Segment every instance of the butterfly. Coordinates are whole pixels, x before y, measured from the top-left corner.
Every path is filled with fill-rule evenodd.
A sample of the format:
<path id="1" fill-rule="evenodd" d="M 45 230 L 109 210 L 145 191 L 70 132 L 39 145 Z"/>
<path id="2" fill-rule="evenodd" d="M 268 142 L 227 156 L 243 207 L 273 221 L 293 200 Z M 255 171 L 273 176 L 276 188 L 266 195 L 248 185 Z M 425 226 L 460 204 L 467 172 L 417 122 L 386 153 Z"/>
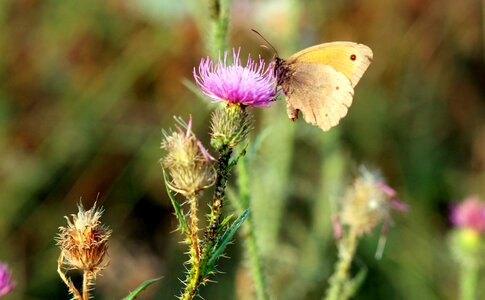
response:
<path id="1" fill-rule="evenodd" d="M 299 113 L 303 115 L 305 121 L 327 131 L 338 124 L 341 118 L 345 116 L 352 103 L 355 87 L 362 76 L 372 61 L 373 53 L 368 46 L 352 42 L 343 42 L 339 41 L 321 44 L 304 49 L 292 55 L 286 60 L 276 56 L 275 61 L 274 73 L 277 79 L 277 85 L 281 87 L 286 97 L 288 117 L 293 121 L 297 120 Z"/>

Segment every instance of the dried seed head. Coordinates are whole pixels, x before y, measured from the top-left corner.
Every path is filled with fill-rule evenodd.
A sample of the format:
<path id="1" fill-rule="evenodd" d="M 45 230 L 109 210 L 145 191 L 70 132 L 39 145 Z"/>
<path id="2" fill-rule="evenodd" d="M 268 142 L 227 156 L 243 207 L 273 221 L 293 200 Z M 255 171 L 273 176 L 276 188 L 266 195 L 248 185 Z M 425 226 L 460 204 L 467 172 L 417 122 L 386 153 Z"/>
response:
<path id="1" fill-rule="evenodd" d="M 378 175 L 369 171 L 365 168 L 361 168 L 361 176 L 357 178 L 349 188 L 343 201 L 341 206 L 340 217 L 342 224 L 351 228 L 355 231 L 357 235 L 368 233 L 379 224 L 383 222 L 385 223 L 390 222 L 391 218 L 390 213 L 391 209 L 403 211 L 407 210 L 406 206 L 396 198 L 396 194 L 394 190 L 388 186 L 384 184 Z"/>
<path id="2" fill-rule="evenodd" d="M 213 159 L 191 130 L 192 121 L 190 117 L 188 124 L 184 122 L 181 118 L 175 118 L 178 124 L 177 130 L 168 134 L 164 132 L 164 140 L 162 141 L 161 148 L 167 151 L 167 155 L 160 160 L 162 167 L 167 169 L 172 180 L 169 187 L 174 191 L 182 194 L 187 197 L 207 188 L 215 184 L 216 174 L 212 161 Z"/>
<path id="3" fill-rule="evenodd" d="M 100 220 L 103 210 L 95 207 L 96 203 L 90 210 L 85 211 L 81 203 L 78 206 L 78 214 L 71 214 L 72 220 L 68 217 L 65 217 L 68 223 L 68 227 L 59 227 L 60 233 L 56 239 L 57 243 L 61 250 L 62 266 L 66 269 L 75 269 L 92 272 L 95 275 L 107 266 L 105 259 L 108 247 L 108 240 L 111 234 L 111 230 L 107 227 L 101 224 Z"/>

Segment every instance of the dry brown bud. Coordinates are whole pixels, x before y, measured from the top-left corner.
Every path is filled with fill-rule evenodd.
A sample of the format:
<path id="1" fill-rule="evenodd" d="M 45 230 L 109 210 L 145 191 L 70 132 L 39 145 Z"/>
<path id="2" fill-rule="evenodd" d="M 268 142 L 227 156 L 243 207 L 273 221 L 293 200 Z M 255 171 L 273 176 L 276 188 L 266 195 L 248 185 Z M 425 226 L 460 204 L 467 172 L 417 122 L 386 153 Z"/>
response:
<path id="1" fill-rule="evenodd" d="M 81 203 L 77 206 L 79 210 L 77 214 L 71 214 L 72 220 L 68 217 L 65 217 L 68 223 L 68 227 L 59 227 L 60 233 L 56 239 L 57 243 L 61 250 L 62 263 L 62 267 L 68 270 L 75 269 L 92 272 L 94 276 L 108 265 L 105 261 L 108 247 L 108 239 L 111 233 L 110 229 L 102 224 L 99 220 L 104 210 L 95 207 L 96 203 L 90 210 L 85 211 Z"/>

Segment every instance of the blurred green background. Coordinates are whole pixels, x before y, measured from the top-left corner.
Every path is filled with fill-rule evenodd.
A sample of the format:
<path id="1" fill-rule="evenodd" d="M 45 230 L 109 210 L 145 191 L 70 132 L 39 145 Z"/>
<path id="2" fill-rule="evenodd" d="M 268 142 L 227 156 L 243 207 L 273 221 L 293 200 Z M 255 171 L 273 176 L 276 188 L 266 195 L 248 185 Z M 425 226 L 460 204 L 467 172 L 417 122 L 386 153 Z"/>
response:
<path id="1" fill-rule="evenodd" d="M 282 98 L 270 108 L 254 110 L 257 122 L 255 134 L 268 133 L 257 153 L 249 158 L 256 233 L 274 299 L 321 299 L 337 255 L 328 216 L 361 162 L 379 169 L 410 207 L 410 212 L 395 216 L 383 259 L 373 259 L 379 233 L 366 237 L 360 245 L 354 267 L 368 266 L 369 275 L 355 299 L 457 299 L 457 274 L 447 246 L 449 204 L 471 194 L 485 195 L 485 48 L 485 2 L 476 0 L 428 0 L 260 1 L 232 0 L 228 45 L 271 59 L 273 53 L 259 46 L 263 41 L 249 29 L 257 29 L 286 57 L 307 46 L 335 40 L 348 40 L 363 43 L 374 49 L 374 61 L 356 89 L 353 105 L 338 127 L 326 133 L 299 120 L 295 125 L 288 120 Z M 180 292 L 185 249 L 179 233 L 172 233 L 177 224 L 164 188 L 160 165 L 162 128 L 173 126 L 173 115 L 194 117 L 195 131 L 207 146 L 210 111 L 214 109 L 183 84 L 184 79 L 193 82 L 191 71 L 209 52 L 206 43 L 210 30 L 208 1 L 135 0 L 77 1 L 5 0 L 0 2 L 0 260 L 10 263 L 18 287 L 4 299 L 70 299 L 56 272 L 58 251 L 53 238 L 65 223 L 63 216 L 76 212 L 80 198 L 88 208 L 96 201 L 106 209 L 102 220 L 114 230 L 110 243 L 110 267 L 98 278 L 95 299 L 119 299 L 147 278 L 164 277 L 142 294 L 139 299 L 172 299 Z M 251 299 L 251 284 L 240 235 L 219 265 L 224 274 L 214 277 L 217 282 L 201 290 L 205 299 Z"/>

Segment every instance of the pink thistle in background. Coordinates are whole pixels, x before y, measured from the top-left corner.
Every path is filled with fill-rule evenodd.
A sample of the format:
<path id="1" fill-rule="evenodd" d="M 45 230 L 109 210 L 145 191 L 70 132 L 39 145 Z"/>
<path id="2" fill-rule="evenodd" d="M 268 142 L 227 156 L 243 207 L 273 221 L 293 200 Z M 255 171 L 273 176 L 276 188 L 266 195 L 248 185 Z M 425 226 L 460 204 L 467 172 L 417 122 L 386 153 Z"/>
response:
<path id="1" fill-rule="evenodd" d="M 259 62 L 255 61 L 249 56 L 245 67 L 242 66 L 240 55 L 240 48 L 237 52 L 233 48 L 233 64 L 228 64 L 228 51 L 224 52 L 224 59 L 219 58 L 217 63 L 208 57 L 201 60 L 197 73 L 195 67 L 193 73 L 196 83 L 204 94 L 213 100 L 213 103 L 224 102 L 247 106 L 260 107 L 268 107 L 273 99 L 277 96 L 276 88 L 276 78 L 273 72 L 273 68 L 272 64 L 266 65 L 263 59 L 260 57 Z"/>
<path id="2" fill-rule="evenodd" d="M 9 293 L 14 287 L 14 284 L 11 279 L 11 274 L 7 264 L 0 262 L 0 297 L 5 295 Z"/>
<path id="3" fill-rule="evenodd" d="M 451 221 L 454 226 L 461 228 L 465 228 L 474 230 L 481 233 L 485 233 L 485 202 L 481 201 L 478 196 L 470 196 L 460 203 L 455 205 L 452 209 L 450 217 Z"/>

